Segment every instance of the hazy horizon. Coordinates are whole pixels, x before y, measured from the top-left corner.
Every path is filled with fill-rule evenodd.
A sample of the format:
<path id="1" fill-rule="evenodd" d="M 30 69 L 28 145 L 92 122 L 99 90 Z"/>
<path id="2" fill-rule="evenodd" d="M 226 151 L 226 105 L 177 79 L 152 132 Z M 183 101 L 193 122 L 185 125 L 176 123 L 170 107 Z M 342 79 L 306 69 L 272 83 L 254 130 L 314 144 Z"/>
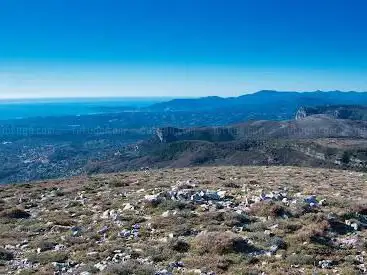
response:
<path id="1" fill-rule="evenodd" d="M 215 95 L 199 96 L 192 96 L 178 95 L 173 97 L 167 96 L 110 96 L 96 95 L 94 96 L 86 96 L 64 97 L 60 96 L 40 97 L 0 97 L 0 103 L 7 102 L 19 102 L 23 101 L 28 102 L 40 102 L 69 101 L 74 102 L 81 101 L 79 102 L 88 101 L 105 101 L 103 100 L 109 101 L 113 100 L 122 101 L 132 101 L 161 100 L 184 99 L 192 99 L 206 97 L 218 97 L 225 98 L 238 97 L 236 96 L 219 96 Z M 289 91 L 267 90 L 260 90 L 255 92 L 244 93 L 238 96 L 253 94 L 259 92 L 265 91 L 269 91 L 285 93 L 305 93 L 322 92 L 329 93 L 327 92 L 358 93 L 366 93 L 367 91 L 353 91 L 329 90 L 325 90 L 303 91 Z"/>

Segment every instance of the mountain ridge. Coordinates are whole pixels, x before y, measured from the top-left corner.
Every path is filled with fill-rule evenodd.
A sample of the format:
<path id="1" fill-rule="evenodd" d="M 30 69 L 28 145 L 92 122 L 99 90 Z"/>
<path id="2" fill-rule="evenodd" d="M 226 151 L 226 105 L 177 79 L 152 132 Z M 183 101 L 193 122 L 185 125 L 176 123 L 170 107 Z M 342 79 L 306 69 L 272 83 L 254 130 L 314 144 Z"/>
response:
<path id="1" fill-rule="evenodd" d="M 147 110 L 160 111 L 208 110 L 213 109 L 227 108 L 240 105 L 261 105 L 265 103 L 276 104 L 293 104 L 298 108 L 302 106 L 316 105 L 337 104 L 367 104 L 367 92 L 362 92 L 350 91 L 346 92 L 338 91 L 322 91 L 304 92 L 286 91 L 262 90 L 255 93 L 241 95 L 237 97 L 221 97 L 215 96 L 185 99 L 178 98 L 170 101 L 154 104 L 146 108 Z"/>

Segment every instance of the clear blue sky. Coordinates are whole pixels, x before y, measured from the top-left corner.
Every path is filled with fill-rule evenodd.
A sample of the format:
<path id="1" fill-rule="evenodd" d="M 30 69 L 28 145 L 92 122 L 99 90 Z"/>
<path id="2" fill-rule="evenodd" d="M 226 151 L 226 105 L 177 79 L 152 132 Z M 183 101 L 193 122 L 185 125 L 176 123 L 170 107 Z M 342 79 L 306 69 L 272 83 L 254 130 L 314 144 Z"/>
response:
<path id="1" fill-rule="evenodd" d="M 294 90 L 350 90 L 367 91 L 367 22 L 366 17 L 367 1 L 361 0 L 177 0 L 0 0 L 0 97 L 111 96 L 192 96 L 213 95 L 232 96 L 263 89 Z"/>

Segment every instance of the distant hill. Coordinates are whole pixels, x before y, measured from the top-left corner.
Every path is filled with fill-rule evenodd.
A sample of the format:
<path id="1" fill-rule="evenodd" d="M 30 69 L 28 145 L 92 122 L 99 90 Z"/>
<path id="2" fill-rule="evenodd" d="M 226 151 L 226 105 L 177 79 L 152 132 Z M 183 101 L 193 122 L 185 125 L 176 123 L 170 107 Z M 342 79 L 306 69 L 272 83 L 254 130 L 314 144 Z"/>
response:
<path id="1" fill-rule="evenodd" d="M 205 111 L 219 109 L 235 108 L 234 110 L 246 107 L 259 112 L 264 110 L 259 108 L 266 106 L 268 112 L 272 111 L 285 112 L 296 112 L 297 109 L 303 106 L 334 105 L 346 104 L 351 105 L 356 104 L 361 105 L 367 105 L 367 92 L 346 92 L 336 91 L 324 92 L 320 91 L 310 92 L 282 92 L 265 90 L 252 94 L 248 94 L 237 97 L 224 98 L 218 97 L 207 97 L 192 99 L 176 99 L 169 101 L 155 104 L 147 108 L 152 111 Z"/>
<path id="2" fill-rule="evenodd" d="M 367 138 L 367 122 L 341 119 L 338 119 L 322 114 L 308 116 L 300 120 L 274 121 L 252 121 L 225 127 L 206 127 L 179 129 L 170 127 L 158 129 L 158 134 L 162 142 L 169 142 L 181 140 L 203 140 L 213 142 L 231 141 L 245 139 L 254 139 L 258 140 L 279 138 L 286 139 L 294 138 L 298 139 L 313 138 Z"/>
<path id="3" fill-rule="evenodd" d="M 339 119 L 362 120 L 367 120 L 367 106 L 355 105 L 328 105 L 324 106 L 306 107 L 301 107 L 296 114 L 296 119 L 301 119 L 308 116 L 318 114 L 322 114 Z"/>
<path id="4" fill-rule="evenodd" d="M 112 172 L 138 169 L 142 167 L 158 168 L 167 167 L 188 167 L 200 165 L 209 166 L 216 165 L 292 165 L 299 166 L 345 168 L 363 170 L 367 169 L 367 121 L 360 121 L 340 119 L 322 114 L 309 116 L 299 120 L 275 121 L 254 121 L 223 127 L 209 127 L 177 128 L 171 127 L 159 128 L 156 134 L 150 140 L 139 143 L 133 150 L 126 150 L 118 157 L 104 162 L 96 163 L 86 168 L 87 173 Z"/>

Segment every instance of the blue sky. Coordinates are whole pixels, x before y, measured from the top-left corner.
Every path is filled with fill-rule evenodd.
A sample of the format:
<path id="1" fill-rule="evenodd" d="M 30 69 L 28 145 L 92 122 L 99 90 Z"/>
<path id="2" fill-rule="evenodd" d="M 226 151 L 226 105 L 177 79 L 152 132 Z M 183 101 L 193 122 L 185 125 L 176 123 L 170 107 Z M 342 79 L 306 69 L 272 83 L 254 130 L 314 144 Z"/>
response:
<path id="1" fill-rule="evenodd" d="M 291 90 L 350 90 L 367 91 L 367 24 L 365 18 L 367 2 L 362 0 L 196 0 L 72 0 L 0 0 L 0 97 L 118 96 L 197 96 L 212 95 L 233 96 L 264 89 Z"/>

